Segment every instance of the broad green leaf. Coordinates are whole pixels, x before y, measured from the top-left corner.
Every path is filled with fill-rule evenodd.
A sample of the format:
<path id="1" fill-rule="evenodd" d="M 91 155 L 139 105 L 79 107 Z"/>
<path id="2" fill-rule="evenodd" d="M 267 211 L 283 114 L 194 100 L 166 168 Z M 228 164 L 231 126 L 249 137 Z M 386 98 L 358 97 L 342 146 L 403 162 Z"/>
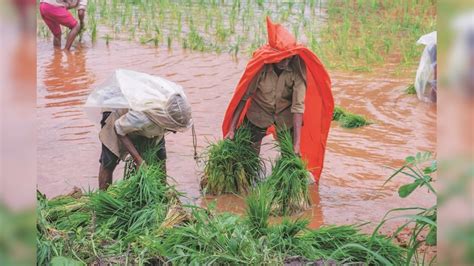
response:
<path id="1" fill-rule="evenodd" d="M 437 162 L 435 161 L 433 161 L 431 165 L 432 166 L 427 167 L 423 169 L 424 174 L 428 175 L 432 173 L 437 171 Z"/>
<path id="2" fill-rule="evenodd" d="M 406 184 L 400 187 L 398 191 L 399 196 L 402 198 L 404 198 L 411 194 L 419 185 L 420 184 L 419 180 L 416 180 L 415 182 L 408 184 Z"/>
<path id="3" fill-rule="evenodd" d="M 413 164 L 415 161 L 415 157 L 413 156 L 407 156 L 405 160 L 407 164 Z"/>

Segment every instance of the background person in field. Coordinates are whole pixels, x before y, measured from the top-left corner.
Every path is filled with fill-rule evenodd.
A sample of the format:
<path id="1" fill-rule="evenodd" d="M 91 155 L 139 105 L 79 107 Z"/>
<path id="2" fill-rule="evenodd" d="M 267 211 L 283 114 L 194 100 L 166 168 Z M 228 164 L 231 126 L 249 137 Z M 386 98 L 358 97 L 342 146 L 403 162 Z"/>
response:
<path id="1" fill-rule="evenodd" d="M 40 13 L 42 18 L 49 28 L 53 35 L 53 46 L 60 48 L 61 46 L 61 34 L 62 36 L 61 25 L 71 29 L 66 38 L 65 50 L 70 50 L 71 46 L 79 32 L 84 26 L 84 21 L 87 4 L 87 0 L 40 0 Z M 67 9 L 78 8 L 78 13 L 79 23 Z"/>

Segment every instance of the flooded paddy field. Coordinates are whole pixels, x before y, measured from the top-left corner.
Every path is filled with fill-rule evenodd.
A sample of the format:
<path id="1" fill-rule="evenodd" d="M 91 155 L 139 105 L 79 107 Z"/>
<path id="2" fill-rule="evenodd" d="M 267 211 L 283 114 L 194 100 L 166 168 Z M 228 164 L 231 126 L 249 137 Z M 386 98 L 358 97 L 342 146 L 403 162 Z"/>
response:
<path id="1" fill-rule="evenodd" d="M 123 41 L 117 41 L 108 45 L 101 41 L 94 45 L 83 43 L 70 53 L 55 51 L 47 40 L 38 40 L 38 84 L 37 115 L 40 122 L 38 126 L 38 188 L 50 197 L 68 193 L 75 186 L 88 190 L 98 188 L 97 174 L 99 166 L 100 144 L 98 139 L 99 121 L 92 121 L 82 106 L 91 90 L 102 83 L 117 68 L 130 69 L 164 77 L 183 86 L 192 106 L 198 142 L 198 153 L 202 153 L 208 143 L 221 138 L 221 124 L 225 110 L 246 64 L 246 57 L 237 61 L 229 54 L 193 53 L 177 49 L 173 52 Z M 408 180 L 401 178 L 381 187 L 385 180 L 394 171 L 388 167 L 396 168 L 403 164 L 404 158 L 419 151 L 436 151 L 436 107 L 418 101 L 415 96 L 406 95 L 403 91 L 412 78 L 393 77 L 389 71 L 382 75 L 375 73 L 359 74 L 331 71 L 335 103 L 353 112 L 364 115 L 375 123 L 371 125 L 356 129 L 344 129 L 333 122 L 329 134 L 324 168 L 321 178 L 319 190 L 310 189 L 314 205 L 304 215 L 312 220 L 311 226 L 377 221 L 389 209 L 402 206 L 415 205 L 427 206 L 435 201 L 434 195 L 419 191 L 407 199 L 400 199 L 396 193 L 397 187 Z M 191 130 L 184 133 L 166 135 L 168 153 L 167 168 L 178 189 L 186 193 L 190 201 L 200 203 L 199 180 L 203 168 L 202 161 L 194 162 Z M 227 195 L 217 198 L 219 209 L 241 212 L 244 206 L 241 198 Z M 267 136 L 264 141 L 262 156 L 266 158 L 274 158 L 277 152 L 272 149 L 272 136 Z M 122 168 L 115 170 L 115 178 L 121 178 Z"/>

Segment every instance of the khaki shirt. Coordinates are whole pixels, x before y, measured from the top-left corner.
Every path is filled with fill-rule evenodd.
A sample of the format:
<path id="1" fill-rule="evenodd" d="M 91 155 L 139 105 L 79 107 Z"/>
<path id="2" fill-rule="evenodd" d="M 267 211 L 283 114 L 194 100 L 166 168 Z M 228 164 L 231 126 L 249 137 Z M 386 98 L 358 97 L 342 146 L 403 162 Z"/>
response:
<path id="1" fill-rule="evenodd" d="M 267 128 L 273 124 L 277 126 L 286 126 L 288 129 L 293 127 L 293 113 L 304 113 L 304 101 L 306 92 L 305 73 L 305 67 L 300 64 L 298 59 L 298 64 L 294 64 L 290 65 L 278 76 L 275 72 L 272 64 L 266 64 L 259 73 L 255 77 L 250 84 L 242 100 L 246 101 L 250 96 L 252 100 L 246 115 L 249 121 L 258 127 L 263 128 Z"/>
<path id="2" fill-rule="evenodd" d="M 115 110 L 102 110 L 105 111 L 110 111 L 111 113 L 105 121 L 105 125 L 102 128 L 99 134 L 99 138 L 102 143 L 119 158 L 124 159 L 128 153 L 128 152 L 119 140 L 118 135 L 123 135 L 121 136 L 129 135 L 132 139 L 136 136 L 143 136 L 151 139 L 155 139 L 157 144 L 162 139 L 166 131 L 151 121 L 144 113 L 126 109 L 117 109 Z"/>

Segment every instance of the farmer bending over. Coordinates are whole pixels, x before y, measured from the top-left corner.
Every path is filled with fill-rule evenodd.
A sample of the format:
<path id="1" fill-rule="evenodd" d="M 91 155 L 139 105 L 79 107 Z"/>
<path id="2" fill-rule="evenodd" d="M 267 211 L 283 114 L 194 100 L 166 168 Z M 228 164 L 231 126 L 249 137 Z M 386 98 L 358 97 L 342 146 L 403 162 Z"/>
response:
<path id="1" fill-rule="evenodd" d="M 84 20 L 87 4 L 87 0 L 40 0 L 40 13 L 44 21 L 47 25 L 53 35 L 53 45 L 56 47 L 61 47 L 61 25 L 68 27 L 70 30 L 69 34 L 67 35 L 65 49 L 70 51 L 72 44 L 79 32 L 84 26 Z M 79 24 L 77 21 L 67 9 L 76 8 L 78 9 Z"/>
<path id="2" fill-rule="evenodd" d="M 185 99 L 179 95 L 174 95 L 167 101 L 166 108 L 166 116 L 162 109 L 153 109 L 141 112 L 127 109 L 107 110 L 102 113 L 101 128 L 99 136 L 102 143 L 102 151 L 100 157 L 99 188 L 104 191 L 112 182 L 113 176 L 113 172 L 120 160 L 125 158 L 129 153 L 133 159 L 136 166 L 142 166 L 145 162 L 142 156 L 146 149 L 152 147 L 156 148 L 156 157 L 166 173 L 166 151 L 164 134 L 169 131 L 174 132 L 180 129 L 189 127 L 191 120 L 191 108 Z"/>
<path id="3" fill-rule="evenodd" d="M 229 132 L 225 137 L 233 139 L 239 118 L 247 100 L 251 97 L 251 102 L 246 114 L 245 119 L 249 126 L 251 133 L 251 138 L 254 145 L 254 149 L 259 153 L 262 140 L 270 126 L 274 125 L 278 128 L 286 128 L 292 131 L 294 146 L 294 152 L 300 156 L 300 148 L 301 130 L 305 105 L 306 84 L 302 72 L 305 67 L 297 55 L 292 57 L 286 58 L 277 63 L 271 64 L 265 64 L 260 72 L 252 80 L 232 117 Z"/>

